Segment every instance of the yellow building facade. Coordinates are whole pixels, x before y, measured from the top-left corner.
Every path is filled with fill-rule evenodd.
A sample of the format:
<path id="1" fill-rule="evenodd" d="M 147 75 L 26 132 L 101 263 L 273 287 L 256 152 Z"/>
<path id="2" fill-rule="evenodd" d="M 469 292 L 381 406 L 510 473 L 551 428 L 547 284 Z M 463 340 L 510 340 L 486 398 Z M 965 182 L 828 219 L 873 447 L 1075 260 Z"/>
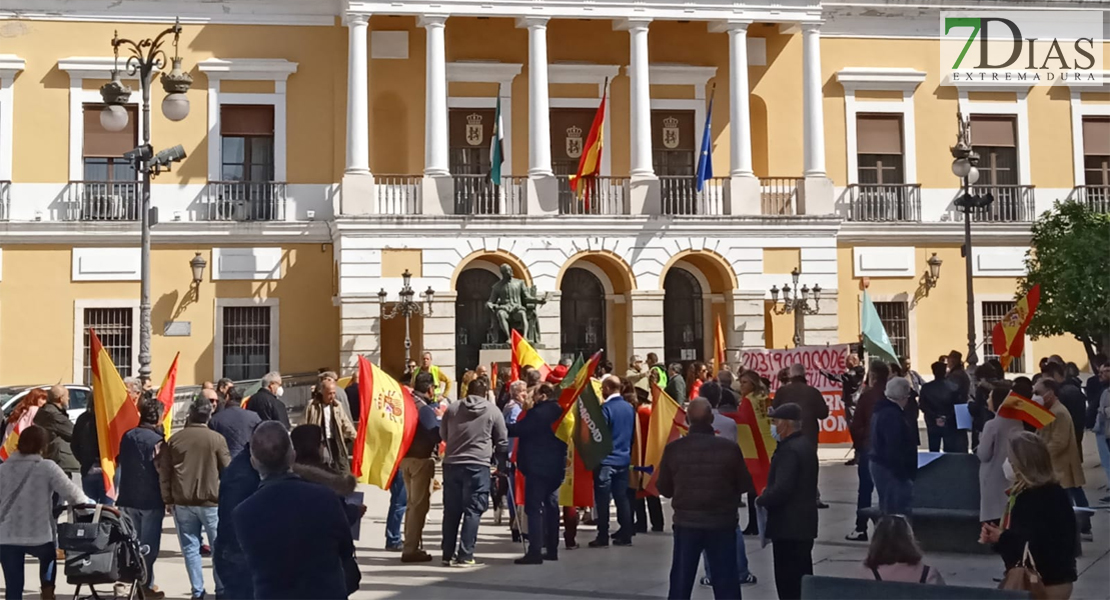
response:
<path id="1" fill-rule="evenodd" d="M 154 179 L 151 272 L 153 377 L 159 378 L 178 351 L 184 383 L 352 366 L 358 353 L 399 371 L 405 351 L 405 319 L 388 317 L 406 280 L 425 313 L 408 324 L 413 353 L 428 350 L 453 377 L 490 356 L 482 348 L 500 341 L 486 305 L 502 264 L 535 289 L 539 350 L 549 360 L 603 347 L 615 365 L 652 351 L 668 362 L 708 359 L 718 319 L 731 350 L 770 347 L 859 341 L 860 290 L 867 287 L 897 348 L 922 373 L 938 355 L 967 348 L 963 217 L 952 203 L 962 190 L 950 167 L 959 111 L 972 119 L 972 140 L 995 202 L 971 227 L 977 341 L 1011 304 L 1029 244 L 1030 224 L 1056 200 L 1075 198 L 1106 208 L 1110 194 L 1110 82 L 1101 70 L 1097 86 L 1039 85 L 956 86 L 939 71 L 938 10 L 877 2 L 868 10 L 846 2 L 742 3 L 701 0 L 674 5 L 619 0 L 528 6 L 512 2 L 299 2 L 292 0 L 130 3 L 16 0 L 0 9 L 0 385 L 87 380 L 87 329 L 97 329 L 125 375 L 138 369 L 141 184 L 121 155 L 142 140 L 139 93 L 131 94 L 128 125 L 119 133 L 103 129 L 99 89 L 128 58 L 112 56 L 112 34 L 136 40 L 156 36 L 179 17 L 183 28 L 176 50 L 192 80 L 189 116 L 173 122 L 158 107 L 165 95 L 155 80 L 149 131 L 155 151 L 180 143 L 188 157 Z M 584 203 L 568 186 L 603 95 L 607 106 L 600 173 Z M 807 290 L 820 286 L 812 316 L 779 315 L 770 288 L 790 284 L 793 269 Z M 1016 369 L 1031 372 L 1038 357 L 1057 353 L 1086 366 L 1082 346 L 1069 338 L 1032 340 Z M 501 180 L 491 181 L 490 148 L 499 105 L 504 149 Z M 706 131 L 713 174 L 699 191 L 695 177 Z M 933 254 L 941 261 L 939 280 L 926 277 Z M 189 262 L 198 256 L 206 265 L 197 279 Z"/>

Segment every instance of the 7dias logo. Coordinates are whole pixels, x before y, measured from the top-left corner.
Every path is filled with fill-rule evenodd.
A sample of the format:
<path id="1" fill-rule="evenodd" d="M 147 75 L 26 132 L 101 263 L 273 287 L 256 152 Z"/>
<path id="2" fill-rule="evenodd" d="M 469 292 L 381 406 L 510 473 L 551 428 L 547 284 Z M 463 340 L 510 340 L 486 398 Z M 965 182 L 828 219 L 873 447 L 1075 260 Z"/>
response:
<path id="1" fill-rule="evenodd" d="M 1104 85 L 1099 73 L 1103 68 L 1103 13 L 1098 11 L 941 11 L 940 16 L 940 67 L 947 74 L 944 84 L 965 86 L 1034 85 L 1061 82 L 1071 85 Z"/>

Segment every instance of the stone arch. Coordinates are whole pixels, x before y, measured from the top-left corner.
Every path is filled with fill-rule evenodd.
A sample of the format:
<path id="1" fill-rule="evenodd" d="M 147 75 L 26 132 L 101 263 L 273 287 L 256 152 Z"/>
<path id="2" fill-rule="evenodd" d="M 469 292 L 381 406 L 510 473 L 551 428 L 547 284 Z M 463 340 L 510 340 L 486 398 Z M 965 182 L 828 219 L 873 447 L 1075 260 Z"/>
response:
<path id="1" fill-rule="evenodd" d="M 659 282 L 660 289 L 664 289 L 664 283 L 668 270 L 680 262 L 686 263 L 700 272 L 708 286 L 702 292 L 706 294 L 722 294 L 739 288 L 736 273 L 728 261 L 720 254 L 711 250 L 686 250 L 673 255 L 660 273 Z"/>
<path id="2" fill-rule="evenodd" d="M 566 299 L 567 291 L 562 288 L 567 279 L 566 274 L 570 269 L 583 269 L 595 277 L 601 284 L 605 294 L 603 317 L 605 322 L 603 330 L 597 333 L 605 342 L 605 358 L 612 361 L 616 365 L 625 365 L 631 352 L 630 347 L 631 292 L 636 289 L 636 279 L 629 264 L 620 256 L 608 250 L 586 250 L 570 256 L 562 267 L 556 279 L 556 287 Z M 574 336 L 574 332 L 560 331 L 561 335 L 566 334 Z"/>
<path id="3" fill-rule="evenodd" d="M 561 289 L 564 276 L 568 268 L 575 267 L 586 268 L 599 277 L 606 289 L 606 294 L 625 294 L 636 289 L 635 277 L 630 266 L 622 257 L 610 251 L 604 250 L 581 251 L 569 257 L 561 268 L 556 280 L 555 289 Z"/>
<path id="4" fill-rule="evenodd" d="M 451 282 L 451 289 L 456 290 L 459 277 L 462 272 L 472 267 L 487 268 L 482 262 L 494 265 L 497 269 L 503 264 L 509 264 L 514 269 L 514 276 L 525 281 L 529 285 L 533 284 L 532 276 L 523 260 L 508 252 L 501 250 L 480 250 L 472 253 L 460 260 L 452 275 Z"/>

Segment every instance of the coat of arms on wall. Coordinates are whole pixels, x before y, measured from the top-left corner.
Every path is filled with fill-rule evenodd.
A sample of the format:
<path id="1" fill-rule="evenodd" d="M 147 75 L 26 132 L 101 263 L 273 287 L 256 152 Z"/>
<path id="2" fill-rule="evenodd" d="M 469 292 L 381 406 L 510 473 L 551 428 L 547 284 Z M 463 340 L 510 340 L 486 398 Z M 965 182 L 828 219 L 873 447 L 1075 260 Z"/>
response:
<path id="1" fill-rule="evenodd" d="M 669 116 L 663 120 L 662 137 L 663 146 L 668 149 L 674 149 L 679 146 L 680 140 L 679 120 L 673 116 Z"/>
<path id="2" fill-rule="evenodd" d="M 479 114 L 475 113 L 467 116 L 466 131 L 466 140 L 469 145 L 474 146 L 479 146 L 483 144 L 484 138 L 484 134 L 482 122 L 484 118 Z"/>
<path id="3" fill-rule="evenodd" d="M 583 130 L 577 126 L 571 126 L 566 131 L 565 149 L 567 157 L 572 158 L 580 158 L 583 151 L 583 137 L 582 139 Z"/>

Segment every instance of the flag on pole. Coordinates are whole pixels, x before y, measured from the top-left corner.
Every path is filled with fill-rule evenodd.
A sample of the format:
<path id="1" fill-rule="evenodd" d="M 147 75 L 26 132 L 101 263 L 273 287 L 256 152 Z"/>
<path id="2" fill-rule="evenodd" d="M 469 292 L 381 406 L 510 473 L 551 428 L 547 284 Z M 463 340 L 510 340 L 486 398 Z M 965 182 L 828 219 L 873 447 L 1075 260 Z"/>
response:
<path id="1" fill-rule="evenodd" d="M 752 477 L 756 489 L 757 495 L 761 494 L 766 486 L 770 468 L 770 460 L 777 446 L 770 432 L 770 419 L 764 414 L 759 414 L 748 397 L 744 397 L 737 412 L 733 413 L 722 413 L 736 421 L 737 425 L 737 440 L 743 454 L 748 470 Z"/>
<path id="2" fill-rule="evenodd" d="M 719 313 L 716 317 L 716 325 L 714 333 L 714 374 L 718 373 L 726 366 L 726 344 L 720 316 Z"/>
<path id="3" fill-rule="evenodd" d="M 1039 303 L 1040 295 L 1040 284 L 1036 284 L 1028 291 L 1026 295 L 1018 300 L 1013 307 L 994 327 L 992 331 L 992 343 L 994 351 L 999 353 L 999 360 L 1004 370 L 1008 369 L 1009 365 L 1014 358 L 1021 356 L 1024 344 L 1025 332 Z"/>
<path id="4" fill-rule="evenodd" d="M 377 366 L 359 356 L 359 376 L 360 418 L 353 451 L 352 472 L 358 482 L 375 485 L 384 490 L 389 489 L 401 461 L 408 449 L 415 433 L 418 420 L 417 409 L 409 389 L 404 387 Z"/>
<path id="5" fill-rule="evenodd" d="M 17 451 L 18 443 L 21 431 L 32 424 L 36 411 L 32 410 L 26 410 L 23 414 L 13 425 L 12 431 L 7 437 L 0 448 L 0 461 L 6 461 L 13 453 Z M 3 426 L 1 422 L 0 426 Z"/>
<path id="6" fill-rule="evenodd" d="M 1010 392 L 997 411 L 998 416 L 1022 421 L 1039 430 L 1056 419 L 1055 415 L 1050 411 L 1037 403 L 1014 392 Z"/>
<path id="7" fill-rule="evenodd" d="M 861 313 L 861 327 L 864 347 L 870 354 L 887 362 L 898 362 L 898 358 L 875 307 L 867 291 L 863 290 Z"/>
<path id="8" fill-rule="evenodd" d="M 576 451 L 573 444 L 567 444 L 567 462 L 563 482 L 559 490 L 559 505 L 565 507 L 590 507 L 594 504 L 592 472 L 587 469 Z"/>
<path id="9" fill-rule="evenodd" d="M 519 380 L 521 367 L 527 365 L 539 370 L 541 373 L 541 380 L 545 380 L 550 372 L 550 368 L 540 356 L 533 346 L 514 329 L 511 333 L 511 381 Z"/>
<path id="10" fill-rule="evenodd" d="M 504 160 L 504 150 L 503 121 L 501 107 L 500 85 L 498 88 L 498 96 L 496 102 L 496 108 L 490 150 L 490 178 L 493 185 L 500 185 L 502 178 L 502 168 Z"/>
<path id="11" fill-rule="evenodd" d="M 601 355 L 601 350 L 593 355 L 588 363 L 583 363 L 581 355 L 579 355 L 568 371 L 559 387 L 559 394 L 558 401 L 562 410 L 562 417 L 553 424 L 553 430 L 558 438 L 569 444 L 573 441 L 574 426 L 576 421 L 575 415 L 577 411 L 575 403 L 585 388 L 590 386 L 591 382 L 590 375 L 595 370 Z"/>
<path id="12" fill-rule="evenodd" d="M 712 149 L 711 124 L 715 91 L 714 86 L 709 102 L 702 139 L 696 174 L 696 191 L 701 192 L 706 181 L 713 178 L 712 159 L 711 153 Z"/>
<path id="13" fill-rule="evenodd" d="M 652 402 L 652 412 L 649 423 L 645 444 L 645 451 L 643 471 L 650 474 L 650 479 L 645 490 L 652 495 L 659 496 L 656 484 L 658 477 L 658 470 L 665 446 L 685 434 L 687 430 L 685 410 L 678 403 L 656 385 L 652 384 L 651 388 Z"/>
<path id="14" fill-rule="evenodd" d="M 604 131 L 605 111 L 608 87 L 606 77 L 603 87 L 603 94 L 586 140 L 576 173 L 570 177 L 570 188 L 575 192 L 577 197 L 584 197 L 585 209 L 589 210 L 590 195 L 588 182 L 582 181 L 586 178 L 596 179 L 600 172 L 602 155 L 604 144 Z"/>
<path id="15" fill-rule="evenodd" d="M 611 432 L 601 410 L 601 402 L 592 385 L 584 385 L 581 393 L 568 414 L 573 414 L 573 443 L 577 455 L 588 470 L 592 471 L 598 468 L 603 460 L 612 452 L 613 444 Z"/>
<path id="16" fill-rule="evenodd" d="M 178 352 L 172 362 L 171 366 L 164 379 L 158 391 L 157 399 L 161 402 L 164 408 L 163 421 L 164 437 L 169 440 L 171 432 L 176 384 L 178 361 L 180 353 Z"/>
<path id="17" fill-rule="evenodd" d="M 95 416 L 101 465 L 106 493 L 109 497 L 116 498 L 116 491 L 114 487 L 116 460 L 122 435 L 139 424 L 139 413 L 136 404 L 129 399 L 126 387 L 109 354 L 104 348 L 94 330 L 90 329 L 90 359 L 92 374 L 93 408 Z"/>

